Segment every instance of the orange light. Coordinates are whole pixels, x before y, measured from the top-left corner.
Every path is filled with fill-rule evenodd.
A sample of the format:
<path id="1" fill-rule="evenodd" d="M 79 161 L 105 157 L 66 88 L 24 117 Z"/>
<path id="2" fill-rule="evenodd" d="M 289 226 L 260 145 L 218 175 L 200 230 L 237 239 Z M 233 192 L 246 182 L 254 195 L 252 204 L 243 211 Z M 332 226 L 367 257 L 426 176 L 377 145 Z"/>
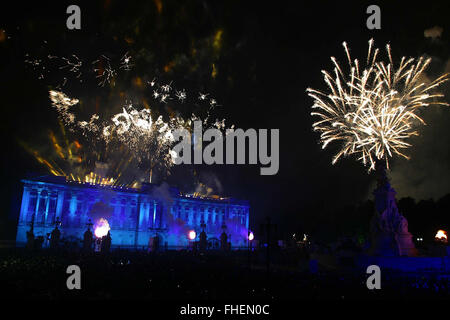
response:
<path id="1" fill-rule="evenodd" d="M 442 230 L 438 230 L 435 236 L 435 239 L 443 241 L 447 241 L 447 235 L 446 231 Z"/>

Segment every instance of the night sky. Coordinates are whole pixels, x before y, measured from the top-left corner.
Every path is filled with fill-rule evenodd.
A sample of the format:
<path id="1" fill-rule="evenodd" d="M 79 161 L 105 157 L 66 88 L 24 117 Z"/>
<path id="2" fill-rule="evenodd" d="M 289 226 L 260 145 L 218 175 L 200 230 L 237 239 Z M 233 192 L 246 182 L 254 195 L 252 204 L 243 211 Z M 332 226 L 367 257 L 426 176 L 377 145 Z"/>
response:
<path id="1" fill-rule="evenodd" d="M 101 53 L 118 60 L 126 51 L 137 60 L 131 73 L 117 80 L 114 88 L 97 86 L 95 78 L 81 84 L 72 77 L 62 90 L 83 100 L 83 108 L 100 112 L 118 112 L 126 100 L 118 98 L 117 91 L 125 91 L 128 99 L 146 94 L 132 83 L 136 76 L 151 80 L 155 76 L 166 81 L 171 81 L 192 91 L 205 91 L 216 97 L 220 105 L 216 113 L 238 128 L 280 128 L 280 166 L 278 174 L 273 176 L 259 176 L 260 165 L 196 166 L 197 178 L 221 194 L 249 200 L 251 205 L 251 227 L 257 229 L 266 216 L 270 216 L 284 234 L 300 228 L 306 232 L 316 216 L 350 204 L 358 204 L 372 197 L 375 180 L 373 174 L 367 174 L 367 169 L 353 158 L 345 158 L 333 166 L 330 162 L 337 146 L 322 150 L 318 142 L 319 135 L 311 130 L 313 119 L 310 115 L 312 102 L 305 92 L 307 87 L 326 89 L 320 71 L 332 67 L 330 56 L 346 61 L 342 42 L 347 41 L 353 58 L 366 56 L 368 39 L 373 38 L 380 49 L 390 42 L 396 62 L 402 55 L 414 57 L 425 55 L 434 59 L 426 75 L 431 78 L 450 70 L 448 2 L 427 1 L 419 8 L 411 2 L 344 3 L 336 1 L 308 1 L 302 4 L 297 1 L 273 1 L 262 6 L 261 2 L 225 1 L 220 3 L 205 1 L 99 1 L 60 3 L 39 2 L 26 6 L 19 2 L 12 2 L 8 10 L 1 10 L 0 28 L 6 32 L 0 38 L 0 79 L 2 151 L 1 218 L 0 239 L 14 238 L 21 197 L 21 179 L 31 172 L 46 174 L 47 170 L 22 147 L 20 140 L 43 151 L 48 143 L 48 130 L 58 130 L 57 117 L 50 105 L 47 90 L 62 80 L 58 74 L 39 80 L 36 72 L 24 63 L 25 54 L 42 57 L 50 53 L 59 56 L 68 56 L 74 53 L 87 61 L 94 61 Z M 413 147 L 406 151 L 412 160 L 394 159 L 390 176 L 399 198 L 409 196 L 417 200 L 442 197 L 450 192 L 449 144 L 450 140 L 450 108 L 432 106 L 421 113 L 428 125 L 420 128 L 421 136 L 413 139 Z M 82 30 L 66 29 L 67 5 L 78 3 L 82 13 Z M 366 7 L 377 3 L 381 9 L 381 30 L 368 30 L 366 26 Z M 184 179 L 183 168 L 176 167 L 167 181 L 183 189 L 196 188 L 190 181 Z M 424 37 L 424 31 L 437 26 L 443 30 L 439 38 Z M 214 37 L 222 29 L 220 44 L 214 46 Z M 450 91 L 447 83 L 442 89 L 449 102 Z M 212 64 L 217 73 L 212 76 Z"/>

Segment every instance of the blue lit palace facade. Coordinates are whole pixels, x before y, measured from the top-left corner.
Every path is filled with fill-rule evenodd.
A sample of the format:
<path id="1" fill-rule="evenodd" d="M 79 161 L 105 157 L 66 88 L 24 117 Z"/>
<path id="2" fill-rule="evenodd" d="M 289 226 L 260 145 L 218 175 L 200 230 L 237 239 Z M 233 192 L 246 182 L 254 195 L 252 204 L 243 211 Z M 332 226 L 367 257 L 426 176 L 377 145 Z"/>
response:
<path id="1" fill-rule="evenodd" d="M 158 235 L 161 244 L 169 248 L 185 248 L 189 243 L 188 234 L 194 229 L 198 237 L 203 227 L 209 240 L 219 239 L 224 229 L 233 248 L 246 246 L 249 226 L 249 202 L 229 198 L 198 198 L 182 195 L 177 189 L 162 185 L 144 184 L 138 189 L 132 188 L 124 188 L 66 181 L 65 177 L 46 176 L 37 178 L 22 180 L 24 187 L 16 240 L 19 245 L 27 242 L 27 233 L 33 225 L 34 235 L 46 237 L 55 227 L 56 222 L 60 222 L 61 238 L 82 239 L 90 221 L 94 223 L 102 218 L 108 220 L 113 246 L 142 248 L 148 246 L 150 238 Z"/>

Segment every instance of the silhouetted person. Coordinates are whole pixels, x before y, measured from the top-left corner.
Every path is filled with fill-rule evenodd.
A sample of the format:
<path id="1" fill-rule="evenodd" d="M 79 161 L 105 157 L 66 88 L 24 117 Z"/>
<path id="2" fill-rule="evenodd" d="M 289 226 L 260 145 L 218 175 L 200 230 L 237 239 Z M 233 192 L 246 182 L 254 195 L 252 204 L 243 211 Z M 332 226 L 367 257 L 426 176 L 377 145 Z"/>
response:
<path id="1" fill-rule="evenodd" d="M 83 250 L 87 252 L 89 252 L 92 250 L 92 246 L 94 239 L 93 240 L 93 235 L 89 228 L 85 231 L 83 241 Z"/>
<path id="2" fill-rule="evenodd" d="M 60 229 L 59 231 L 58 226 L 55 226 L 55 228 L 51 233 L 50 244 L 50 248 L 54 249 L 58 247 L 59 245 L 60 238 L 61 234 Z"/>
<path id="3" fill-rule="evenodd" d="M 30 249 L 33 249 L 34 247 L 34 242 L 35 238 L 34 234 L 33 229 L 31 229 L 26 233 L 27 237 L 27 242 L 26 247 Z"/>
<path id="4" fill-rule="evenodd" d="M 107 234 L 107 235 L 103 237 L 102 238 L 102 242 L 101 247 L 102 245 L 101 251 L 105 253 L 108 253 L 110 251 L 111 245 L 111 236 L 109 230 Z"/>
<path id="5" fill-rule="evenodd" d="M 43 236 L 39 236 L 35 238 L 34 243 L 34 248 L 37 249 L 41 249 L 44 241 L 44 237 Z"/>
<path id="6" fill-rule="evenodd" d="M 34 241 L 35 237 L 34 232 L 34 223 L 35 215 L 33 214 L 31 219 L 30 226 L 30 230 L 26 232 L 27 239 L 27 243 L 26 247 L 30 249 L 33 249 L 34 247 Z"/>
<path id="7" fill-rule="evenodd" d="M 102 238 L 97 238 L 95 241 L 94 247 L 94 251 L 96 252 L 100 252 L 102 247 Z"/>
<path id="8" fill-rule="evenodd" d="M 204 230 L 200 233 L 199 240 L 199 250 L 201 251 L 205 251 L 207 247 L 208 243 L 207 242 L 207 236 Z"/>
<path id="9" fill-rule="evenodd" d="M 223 232 L 220 237 L 221 249 L 224 250 L 228 250 L 228 237 L 226 233 L 224 232 Z"/>
<path id="10" fill-rule="evenodd" d="M 160 244 L 160 239 L 159 235 L 155 235 L 155 237 L 153 237 L 152 247 L 152 251 L 157 252 L 159 250 Z"/>

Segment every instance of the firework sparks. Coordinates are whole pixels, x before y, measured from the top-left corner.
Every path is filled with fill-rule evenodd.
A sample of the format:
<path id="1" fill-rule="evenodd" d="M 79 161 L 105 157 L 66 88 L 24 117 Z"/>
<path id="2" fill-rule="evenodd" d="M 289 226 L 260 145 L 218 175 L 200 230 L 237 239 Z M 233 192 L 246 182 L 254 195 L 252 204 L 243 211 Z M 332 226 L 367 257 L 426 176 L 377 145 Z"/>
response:
<path id="1" fill-rule="evenodd" d="M 217 101 L 216 100 L 212 98 L 211 100 L 210 98 L 210 106 L 213 107 L 218 106 Z"/>
<path id="2" fill-rule="evenodd" d="M 107 143 L 113 143 L 117 140 L 128 148 L 136 158 L 141 166 L 145 166 L 151 174 L 155 169 L 164 169 L 167 173 L 173 164 L 173 154 L 169 151 L 174 141 L 172 131 L 183 126 L 184 122 L 181 118 L 175 117 L 166 122 L 160 116 L 155 120 L 152 118 L 151 111 L 147 109 L 137 110 L 130 104 L 120 113 L 113 116 L 111 120 L 112 124 L 105 126 L 102 132 L 103 137 Z"/>
<path id="3" fill-rule="evenodd" d="M 82 66 L 82 61 L 74 54 L 72 54 L 72 56 L 73 60 L 63 57 L 61 58 L 66 64 L 60 67 L 59 69 L 64 69 L 68 68 L 68 70 L 76 75 L 76 78 L 80 78 L 82 74 L 80 70 Z"/>
<path id="4" fill-rule="evenodd" d="M 206 92 L 206 94 L 204 93 L 199 93 L 199 95 L 198 99 L 201 100 L 206 100 L 206 99 L 208 95 Z"/>
<path id="5" fill-rule="evenodd" d="M 133 160 L 142 170 L 151 174 L 157 170 L 170 175 L 170 169 L 174 163 L 174 158 L 178 155 L 171 150 L 174 141 L 173 134 L 174 130 L 190 127 L 195 120 L 201 120 L 194 114 L 186 120 L 178 116 L 171 116 L 168 121 L 164 121 L 162 116 L 152 117 L 152 110 L 144 108 L 138 111 L 130 102 L 119 112 L 106 121 L 101 121 L 97 114 L 93 114 L 88 121 L 76 121 L 76 116 L 70 111 L 70 107 L 77 104 L 80 100 L 70 98 L 63 92 L 52 90 L 49 93 L 53 104 L 64 124 L 70 127 L 72 132 L 81 131 L 91 146 L 87 149 L 99 149 L 92 144 L 103 141 L 111 152 L 118 151 L 121 155 L 124 151 L 131 157 L 114 165 L 117 170 L 115 178 L 111 183 L 117 185 L 122 172 Z M 209 111 L 208 116 L 203 122 L 204 125 L 215 127 L 221 130 L 225 129 L 225 119 L 217 120 L 213 123 L 209 123 Z M 82 182 L 86 180 L 80 172 L 74 176 L 66 175 L 72 180 Z M 89 175 L 89 182 L 94 181 L 101 184 L 106 184 L 103 177 L 93 178 Z"/>
<path id="6" fill-rule="evenodd" d="M 120 67 L 118 68 L 128 71 L 132 69 L 130 68 L 134 65 L 131 62 L 131 58 L 132 58 L 128 53 L 127 51 L 124 56 L 121 58 L 120 63 Z"/>
<path id="7" fill-rule="evenodd" d="M 171 83 L 164 85 L 161 86 L 162 91 L 167 93 L 170 92 L 171 88 L 172 90 Z"/>
<path id="8" fill-rule="evenodd" d="M 92 62 L 92 64 L 96 64 L 102 62 L 100 61 L 105 61 L 106 66 L 104 67 L 94 68 L 94 72 L 98 73 L 99 74 L 95 77 L 100 79 L 98 85 L 103 87 L 106 83 L 110 83 L 117 73 L 116 73 L 115 69 L 111 66 L 109 58 L 103 55 L 100 57 L 104 60 L 99 59 Z"/>
<path id="9" fill-rule="evenodd" d="M 175 95 L 182 104 L 186 98 L 187 98 L 186 93 L 187 92 L 183 89 L 184 90 L 178 91 L 177 90 Z"/>
<path id="10" fill-rule="evenodd" d="M 62 92 L 53 90 L 49 90 L 49 95 L 52 102 L 53 107 L 57 108 L 58 113 L 65 124 L 73 124 L 75 120 L 75 115 L 69 111 L 70 107 L 79 103 L 79 100 L 70 98 Z"/>
<path id="11" fill-rule="evenodd" d="M 43 63 L 42 59 L 32 58 L 28 55 L 30 54 L 25 54 L 25 58 L 24 62 L 32 66 L 33 70 L 34 70 L 40 73 L 39 74 L 38 79 L 40 80 L 44 79 L 44 73 L 48 72 L 48 71 Z"/>
<path id="12" fill-rule="evenodd" d="M 160 102 L 165 103 L 166 103 L 169 98 L 170 100 L 170 95 L 166 94 L 162 94 L 160 97 Z"/>
<path id="13" fill-rule="evenodd" d="M 151 87 L 155 86 L 156 82 L 156 80 L 154 77 L 153 80 L 149 82 L 147 83 L 149 83 Z"/>
<path id="14" fill-rule="evenodd" d="M 390 62 L 386 63 L 378 60 L 379 49 L 372 50 L 373 40 L 370 40 L 365 69 L 361 69 L 358 60 L 352 60 L 347 45 L 343 43 L 349 66 L 349 73 L 345 74 L 335 58 L 331 57 L 334 67 L 333 72 L 322 71 L 324 78 L 329 90 L 325 92 L 307 88 L 308 95 L 314 99 L 313 111 L 311 115 L 320 117 L 313 125 L 313 129 L 321 133 L 320 139 L 323 149 L 332 141 L 342 141 L 342 146 L 333 159 L 333 164 L 342 157 L 354 154 L 365 165 L 369 165 L 369 171 L 375 169 L 375 160 L 384 160 L 389 167 L 388 159 L 396 155 L 409 159 L 402 151 L 411 145 L 406 141 L 412 136 L 417 135 L 416 125 L 425 123 L 417 114 L 418 109 L 431 104 L 442 105 L 449 105 L 439 99 L 444 96 L 438 93 L 434 94 L 430 92 L 448 79 L 448 74 L 441 76 L 429 83 L 423 82 L 424 71 L 432 60 L 422 58 L 416 59 L 403 57 L 397 67 L 393 65 L 389 44 L 385 48 Z"/>

